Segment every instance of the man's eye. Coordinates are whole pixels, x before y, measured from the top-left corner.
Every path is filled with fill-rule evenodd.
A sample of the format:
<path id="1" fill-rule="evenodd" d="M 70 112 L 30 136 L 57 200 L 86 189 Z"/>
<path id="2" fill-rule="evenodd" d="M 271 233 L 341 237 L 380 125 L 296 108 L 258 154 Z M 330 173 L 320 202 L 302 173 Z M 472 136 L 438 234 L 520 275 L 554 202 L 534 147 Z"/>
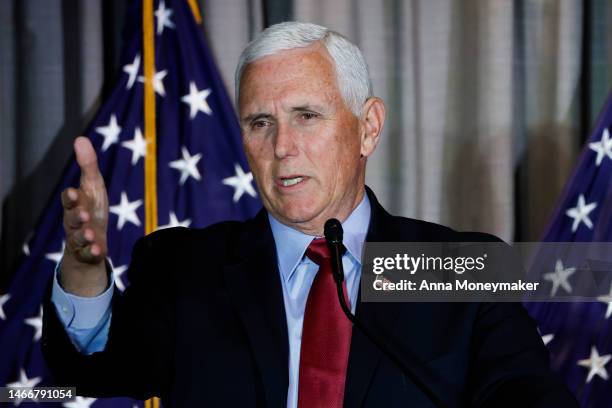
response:
<path id="1" fill-rule="evenodd" d="M 317 117 L 318 117 L 318 115 L 314 113 L 310 112 L 303 112 L 301 115 L 302 118 L 308 120 L 313 119 Z"/>
<path id="2" fill-rule="evenodd" d="M 268 121 L 260 120 L 252 123 L 252 128 L 264 128 L 270 125 Z"/>

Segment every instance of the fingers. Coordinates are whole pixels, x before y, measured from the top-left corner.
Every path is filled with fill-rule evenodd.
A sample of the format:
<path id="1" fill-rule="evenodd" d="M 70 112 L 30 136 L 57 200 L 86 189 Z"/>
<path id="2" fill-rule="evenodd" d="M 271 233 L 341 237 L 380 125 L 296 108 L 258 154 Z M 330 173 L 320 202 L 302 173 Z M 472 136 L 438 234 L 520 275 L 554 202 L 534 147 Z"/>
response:
<path id="1" fill-rule="evenodd" d="M 90 249 L 89 250 L 89 254 L 92 258 L 96 260 L 99 260 L 104 257 L 101 257 L 102 251 L 101 246 L 95 243 L 93 243 L 93 244 L 86 248 Z"/>
<path id="2" fill-rule="evenodd" d="M 68 188 L 62 192 L 61 198 L 64 209 L 63 219 L 66 238 L 66 245 L 65 254 L 79 263 L 88 264 L 96 264 L 103 261 L 106 255 L 106 224 L 104 217 L 100 218 L 95 218 L 94 213 L 97 207 L 91 203 L 94 201 L 81 189 Z"/>
<path id="3" fill-rule="evenodd" d="M 92 210 L 91 201 L 82 191 L 72 188 L 67 188 L 62 192 L 61 197 L 62 205 L 64 208 L 64 220 L 66 225 L 72 228 L 79 228 L 82 224 L 90 221 L 91 217 L 90 211 Z"/>
<path id="4" fill-rule="evenodd" d="M 73 241 L 76 247 L 82 248 L 94 243 L 95 234 L 91 228 L 84 228 L 78 230 L 74 232 L 73 237 Z"/>
<path id="5" fill-rule="evenodd" d="M 65 210 L 69 210 L 73 208 L 77 205 L 78 199 L 78 192 L 76 189 L 72 188 L 66 188 L 61 194 L 61 198 L 62 204 Z"/>
<path id="6" fill-rule="evenodd" d="M 65 224 L 72 229 L 76 229 L 81 228 L 85 224 L 89 222 L 91 218 L 89 212 L 79 206 L 66 211 L 65 210 L 64 218 Z"/>
<path id="7" fill-rule="evenodd" d="M 78 164 L 81 170 L 81 185 L 84 187 L 95 188 L 104 187 L 104 182 L 98 167 L 97 158 L 95 151 L 89 139 L 85 137 L 80 136 L 75 139 L 74 148 Z"/>
<path id="8" fill-rule="evenodd" d="M 104 260 L 107 251 L 106 240 L 106 233 L 108 217 L 108 200 L 103 179 L 99 169 L 96 154 L 90 141 L 84 137 L 77 137 L 74 143 L 76 158 L 81 171 L 81 182 L 79 188 L 68 188 L 62 192 L 61 199 L 64 210 L 64 227 L 66 235 L 66 245 L 65 254 L 72 260 L 77 262 L 72 265 L 76 265 L 80 263 L 95 264 Z"/>
<path id="9" fill-rule="evenodd" d="M 67 240 L 66 251 L 78 261 L 92 264 L 102 261 L 106 255 L 106 226 L 96 221 L 86 206 L 87 198 L 80 190 L 68 189 L 62 193 L 62 202 L 64 206 L 64 228 Z M 76 195 L 77 199 L 73 199 Z"/>
<path id="10" fill-rule="evenodd" d="M 97 263 L 105 259 L 106 253 L 106 246 L 102 234 L 98 233 L 92 228 L 86 226 L 73 231 L 69 236 L 66 250 L 80 262 L 87 263 Z"/>

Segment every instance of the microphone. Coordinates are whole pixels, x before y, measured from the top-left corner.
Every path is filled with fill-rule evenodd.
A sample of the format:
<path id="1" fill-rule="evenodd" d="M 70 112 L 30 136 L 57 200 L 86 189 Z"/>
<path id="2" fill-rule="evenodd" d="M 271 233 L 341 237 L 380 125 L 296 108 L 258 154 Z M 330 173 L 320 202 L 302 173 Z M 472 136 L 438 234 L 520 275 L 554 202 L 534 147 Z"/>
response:
<path id="1" fill-rule="evenodd" d="M 324 226 L 324 235 L 328 246 L 331 252 L 332 270 L 333 277 L 337 285 L 340 285 L 340 289 L 342 289 L 342 283 L 344 280 L 344 273 L 342 263 L 342 257 L 344 248 L 342 244 L 343 240 L 343 229 L 341 224 L 337 219 L 333 218 L 328 220 L 327 220 Z M 340 297 L 344 300 L 343 296 Z"/>
<path id="2" fill-rule="evenodd" d="M 343 238 L 343 229 L 339 220 L 332 218 L 327 220 L 324 226 L 324 235 L 328 246 L 331 252 L 332 274 L 336 284 L 338 297 L 341 308 L 348 319 L 379 349 L 421 389 L 437 407 L 448 407 L 449 405 L 438 397 L 436 393 L 427 382 L 435 382 L 430 373 L 424 370 L 414 357 L 410 357 L 406 361 L 391 349 L 382 341 L 365 327 L 349 309 L 344 296 L 343 286 L 344 274 L 342 262 L 342 258 L 344 247 L 342 244 Z"/>

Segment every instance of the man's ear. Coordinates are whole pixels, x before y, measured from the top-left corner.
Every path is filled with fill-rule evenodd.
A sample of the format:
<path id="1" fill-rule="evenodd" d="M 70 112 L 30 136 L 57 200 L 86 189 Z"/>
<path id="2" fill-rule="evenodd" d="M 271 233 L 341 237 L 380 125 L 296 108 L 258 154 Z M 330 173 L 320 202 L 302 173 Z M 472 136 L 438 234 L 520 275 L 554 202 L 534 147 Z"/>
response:
<path id="1" fill-rule="evenodd" d="M 379 141 L 386 115 L 386 110 L 382 99 L 375 97 L 370 97 L 364 104 L 362 116 L 362 123 L 363 129 L 361 137 L 361 157 L 369 157 L 374 151 Z"/>

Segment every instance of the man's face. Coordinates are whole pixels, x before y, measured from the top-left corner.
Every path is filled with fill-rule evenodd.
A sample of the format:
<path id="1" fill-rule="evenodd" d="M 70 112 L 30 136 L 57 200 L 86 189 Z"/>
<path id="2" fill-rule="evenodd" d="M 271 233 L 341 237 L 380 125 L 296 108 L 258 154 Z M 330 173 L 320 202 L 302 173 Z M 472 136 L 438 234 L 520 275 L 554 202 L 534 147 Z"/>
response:
<path id="1" fill-rule="evenodd" d="M 238 104 L 245 151 L 259 189 L 265 208 L 279 221 L 310 234 L 320 234 L 327 219 L 334 217 L 343 221 L 363 198 L 364 188 L 365 157 L 361 157 L 364 127 L 345 104 L 338 88 L 332 61 L 325 48 L 317 44 L 310 47 L 286 51 L 263 58 L 247 66 L 242 77 Z"/>

